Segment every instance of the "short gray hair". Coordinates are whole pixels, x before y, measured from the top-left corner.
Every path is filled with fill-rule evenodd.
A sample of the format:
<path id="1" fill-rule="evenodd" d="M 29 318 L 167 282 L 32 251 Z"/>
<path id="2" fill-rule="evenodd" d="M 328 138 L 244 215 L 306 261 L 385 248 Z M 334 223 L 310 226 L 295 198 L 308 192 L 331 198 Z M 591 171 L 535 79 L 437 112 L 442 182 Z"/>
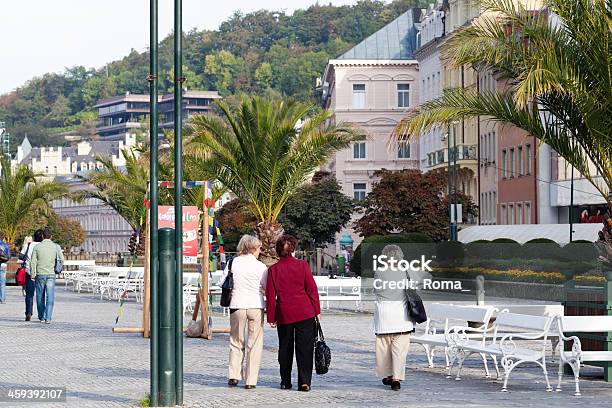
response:
<path id="1" fill-rule="evenodd" d="M 404 256 L 403 252 L 399 246 L 394 244 L 390 244 L 385 246 L 382 251 L 382 255 L 386 255 L 388 258 L 392 258 L 398 261 L 403 260 Z"/>
<path id="2" fill-rule="evenodd" d="M 241 255 L 252 254 L 261 247 L 261 242 L 258 238 L 247 234 L 242 236 L 237 246 L 237 250 Z"/>

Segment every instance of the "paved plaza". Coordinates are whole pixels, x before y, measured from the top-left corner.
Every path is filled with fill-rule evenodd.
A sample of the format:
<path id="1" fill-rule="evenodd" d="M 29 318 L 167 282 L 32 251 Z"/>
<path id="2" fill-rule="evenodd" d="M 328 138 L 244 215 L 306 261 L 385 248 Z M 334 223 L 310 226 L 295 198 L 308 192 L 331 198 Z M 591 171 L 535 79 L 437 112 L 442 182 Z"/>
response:
<path id="1" fill-rule="evenodd" d="M 400 392 L 393 392 L 385 388 L 374 375 L 374 337 L 371 330 L 372 314 L 332 311 L 324 313 L 322 322 L 333 357 L 330 373 L 324 376 L 314 376 L 312 391 L 308 393 L 280 390 L 276 354 L 277 340 L 275 331 L 266 326 L 264 355 L 259 382 L 255 390 L 227 388 L 228 334 L 217 334 L 213 340 L 184 339 L 185 407 L 319 407 L 325 405 L 340 407 L 519 407 L 609 407 L 612 400 L 612 383 L 603 382 L 597 369 L 586 367 L 581 385 L 583 396 L 575 399 L 572 385 L 567 376 L 563 392 L 546 393 L 541 372 L 534 367 L 517 368 L 510 379 L 509 393 L 500 393 L 501 384 L 484 378 L 482 366 L 476 359 L 468 360 L 462 381 L 447 379 L 441 366 L 426 369 L 424 353 L 420 346 L 412 345 L 408 361 L 407 376 Z M 20 288 L 8 287 L 7 304 L 0 305 L 0 388 L 31 386 L 67 387 L 67 402 L 22 405 L 28 407 L 134 407 L 149 390 L 149 341 L 136 334 L 112 334 L 112 329 L 118 308 L 117 302 L 102 301 L 87 293 L 78 294 L 64 288 L 62 283 L 58 287 L 54 322 L 50 325 L 23 321 L 23 301 Z M 142 315 L 141 304 L 126 303 L 120 326 L 138 326 Z M 213 320 L 217 327 L 228 327 L 228 319 L 218 315 Z M 556 366 L 550 363 L 551 381 L 556 378 Z M 0 403 L 0 407 L 16 407 L 16 404 Z"/>

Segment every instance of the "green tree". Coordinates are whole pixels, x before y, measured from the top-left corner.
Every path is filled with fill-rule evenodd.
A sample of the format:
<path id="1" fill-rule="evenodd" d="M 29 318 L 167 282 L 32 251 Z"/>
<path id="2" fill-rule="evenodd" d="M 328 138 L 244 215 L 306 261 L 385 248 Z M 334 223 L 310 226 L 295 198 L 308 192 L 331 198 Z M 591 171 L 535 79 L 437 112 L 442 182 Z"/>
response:
<path id="1" fill-rule="evenodd" d="M 225 244 L 224 249 L 230 252 L 234 252 L 241 237 L 245 234 L 252 234 L 258 222 L 258 218 L 256 217 L 246 201 L 241 199 L 234 199 L 222 206 L 215 214 L 215 218 L 218 222 L 222 235 Z"/>
<path id="2" fill-rule="evenodd" d="M 311 172 L 327 161 L 339 150 L 348 147 L 352 141 L 364 137 L 354 129 L 343 124 L 333 125 L 328 123 L 333 113 L 325 111 L 310 115 L 315 106 L 296 102 L 270 101 L 255 97 L 251 99 L 244 99 L 238 109 L 232 110 L 223 102 L 217 103 L 224 119 L 203 115 L 194 117 L 187 125 L 188 142 L 185 149 L 187 153 L 202 160 L 202 164 L 227 188 L 239 197 L 247 201 L 259 221 L 258 233 L 263 245 L 264 260 L 274 256 L 273 245 L 283 228 L 277 221 L 282 209 L 291 195 L 301 186 Z"/>
<path id="3" fill-rule="evenodd" d="M 48 209 L 51 202 L 56 199 L 68 195 L 67 187 L 54 181 L 41 181 L 42 174 L 35 173 L 26 166 L 20 165 L 13 169 L 8 159 L 3 155 L 0 159 L 0 230 L 5 233 L 7 242 L 14 245 L 18 236 L 31 219 L 36 213 L 36 209 Z"/>
<path id="4" fill-rule="evenodd" d="M 271 64 L 267 62 L 263 62 L 255 71 L 255 79 L 258 86 L 262 89 L 266 89 L 271 87 L 273 83 L 273 72 Z"/>
<path id="5" fill-rule="evenodd" d="M 244 80 L 248 75 L 248 68 L 242 58 L 236 56 L 229 51 L 222 50 L 210 55 L 206 56 L 205 63 L 204 73 L 208 76 L 210 81 L 222 95 L 226 95 L 240 88 L 239 82 L 240 76 Z"/>
<path id="6" fill-rule="evenodd" d="M 279 221 L 284 227 L 286 232 L 297 237 L 303 246 L 310 249 L 334 242 L 335 236 L 350 219 L 354 208 L 354 201 L 342 193 L 340 186 L 335 178 L 328 174 L 317 181 L 303 185 L 289 198 L 279 217 Z"/>
<path id="7" fill-rule="evenodd" d="M 611 25 L 610 2 L 602 0 L 544 0 L 545 8 L 537 12 L 527 10 L 522 4 L 507 0 L 483 0 L 481 4 L 486 13 L 469 26 L 461 29 L 449 39 L 445 56 L 457 66 L 470 65 L 480 70 L 491 70 L 510 84 L 505 91 L 479 93 L 474 90 L 448 89 L 438 99 L 425 103 L 420 114 L 407 121 L 400 133 L 416 134 L 436 125 L 449 123 L 456 119 L 477 116 L 521 128 L 555 150 L 586 178 L 612 206 L 612 199 L 609 194 L 612 189 L 612 112 Z M 603 183 L 590 170 L 588 165 L 594 165 Z M 553 13 L 558 19 L 558 24 L 550 24 Z"/>

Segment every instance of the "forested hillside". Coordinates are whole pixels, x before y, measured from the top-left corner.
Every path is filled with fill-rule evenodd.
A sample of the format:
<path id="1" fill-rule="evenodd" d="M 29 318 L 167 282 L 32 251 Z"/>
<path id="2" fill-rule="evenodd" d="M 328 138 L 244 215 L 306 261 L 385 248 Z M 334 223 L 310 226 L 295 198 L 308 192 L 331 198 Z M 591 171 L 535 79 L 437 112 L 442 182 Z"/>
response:
<path id="1" fill-rule="evenodd" d="M 236 13 L 213 32 L 193 30 L 184 35 L 184 74 L 187 88 L 217 90 L 224 96 L 241 93 L 256 94 L 275 92 L 302 100 L 313 98 L 316 78 L 320 75 L 328 59 L 334 58 L 395 18 L 409 8 L 419 4 L 419 0 L 395 0 L 388 2 L 373 0 L 361 0 L 350 6 L 316 5 L 289 15 L 282 12 L 263 10 L 247 14 Z M 92 106 L 100 99 L 124 93 L 148 93 L 148 52 L 132 51 L 127 57 L 95 69 L 79 66 L 68 69 L 62 73 L 49 73 L 31 80 L 12 93 L 0 96 L 0 121 L 6 121 L 13 138 L 13 145 L 19 144 L 26 132 L 33 145 L 49 144 L 58 142 L 57 134 L 72 129 L 91 134 L 96 118 Z M 172 34 L 160 42 L 160 92 L 173 92 Z"/>

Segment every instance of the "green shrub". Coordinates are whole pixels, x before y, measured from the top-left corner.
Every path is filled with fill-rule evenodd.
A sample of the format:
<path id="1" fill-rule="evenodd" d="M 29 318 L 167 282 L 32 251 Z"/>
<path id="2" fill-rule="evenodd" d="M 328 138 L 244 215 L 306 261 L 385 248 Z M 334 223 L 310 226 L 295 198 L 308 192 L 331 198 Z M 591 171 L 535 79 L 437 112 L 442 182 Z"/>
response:
<path id="1" fill-rule="evenodd" d="M 509 259 L 513 258 L 520 257 L 521 251 L 521 245 L 517 241 L 507 238 L 499 238 L 491 241 L 491 243 L 496 245 L 491 245 L 491 253 L 490 258 L 497 259 Z"/>
<path id="2" fill-rule="evenodd" d="M 560 258 L 565 261 L 586 262 L 590 263 L 597 262 L 598 256 L 598 251 L 594 243 L 588 241 L 582 240 L 580 241 L 576 241 L 567 244 L 560 249 Z"/>
<path id="3" fill-rule="evenodd" d="M 561 246 L 554 241 L 546 238 L 537 238 L 526 242 L 521 249 L 521 258 L 526 259 L 559 259 L 561 254 Z"/>
<path id="4" fill-rule="evenodd" d="M 466 244 L 465 247 L 465 258 L 470 259 L 476 259 L 491 258 L 491 241 L 487 240 L 477 240 Z"/>
<path id="5" fill-rule="evenodd" d="M 445 241 L 437 244 L 435 249 L 436 259 L 435 257 L 436 264 L 445 267 L 455 267 L 463 265 L 465 256 L 465 246 L 461 242 L 455 241 Z"/>

